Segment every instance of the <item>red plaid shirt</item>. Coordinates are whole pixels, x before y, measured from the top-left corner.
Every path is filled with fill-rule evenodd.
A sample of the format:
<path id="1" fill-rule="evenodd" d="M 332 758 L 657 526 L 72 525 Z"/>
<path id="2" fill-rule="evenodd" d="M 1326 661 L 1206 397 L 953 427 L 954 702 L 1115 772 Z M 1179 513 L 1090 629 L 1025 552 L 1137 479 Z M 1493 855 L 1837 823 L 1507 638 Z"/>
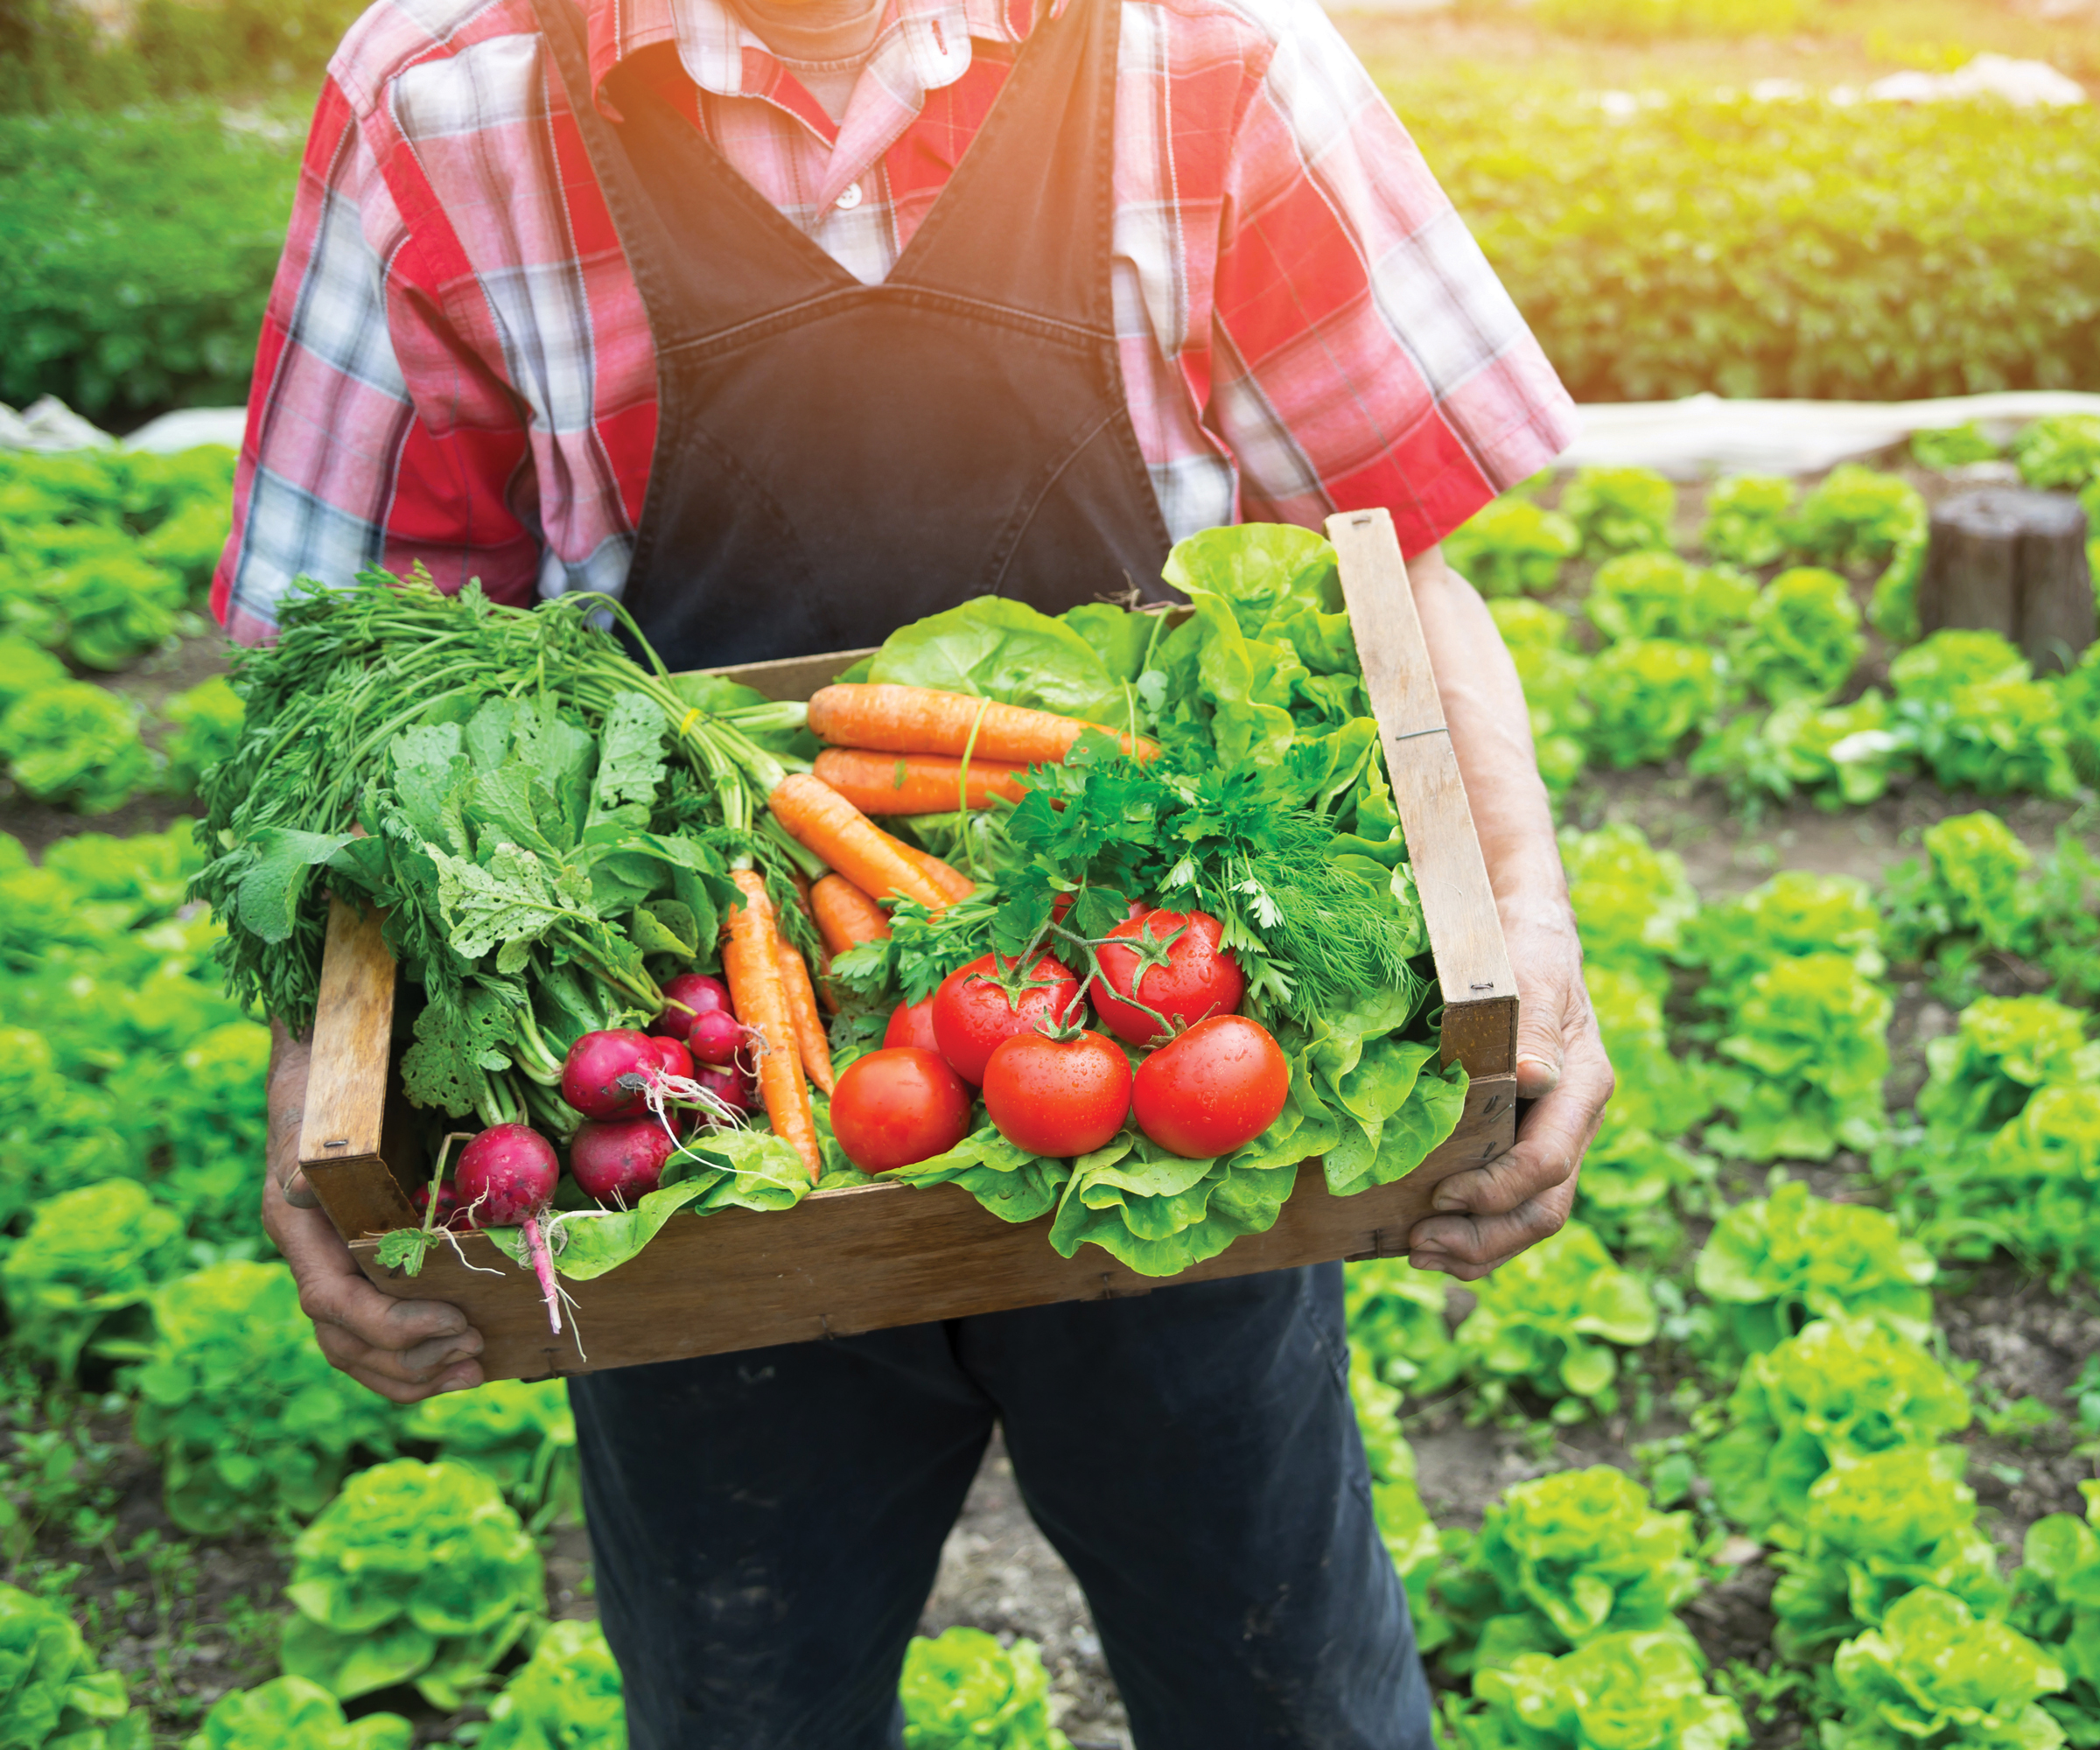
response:
<path id="1" fill-rule="evenodd" d="M 498 599 L 623 585 L 657 424 L 654 353 L 642 304 L 528 0 L 377 0 L 334 57 L 304 159 L 297 205 L 261 338 L 230 538 L 213 585 L 214 612 L 243 642 L 269 637 L 280 597 L 299 574 L 336 583 L 375 563 L 400 571 L 420 560 L 447 589 L 477 575 Z M 1547 464 L 1572 438 L 1572 407 L 1542 353 L 1401 126 L 1314 0 L 1123 0 L 1114 168 L 1114 295 L 1124 376 L 1138 436 L 1172 535 L 1246 518 L 1314 524 L 1335 508 L 1390 506 L 1410 553 L 1432 546 L 1495 494 Z M 1031 0 L 891 0 L 870 63 L 836 126 L 723 0 L 590 0 L 589 41 L 596 76 L 648 44 L 675 43 L 692 120 L 752 185 L 865 283 L 886 275 L 973 137 L 1029 29 Z"/>

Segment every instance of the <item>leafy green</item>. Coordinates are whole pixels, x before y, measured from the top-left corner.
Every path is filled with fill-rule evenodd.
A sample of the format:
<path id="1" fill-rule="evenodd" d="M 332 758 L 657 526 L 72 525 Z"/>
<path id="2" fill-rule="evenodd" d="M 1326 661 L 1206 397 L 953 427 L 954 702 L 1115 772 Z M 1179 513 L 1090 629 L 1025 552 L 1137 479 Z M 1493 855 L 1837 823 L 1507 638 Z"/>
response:
<path id="1" fill-rule="evenodd" d="M 2063 1694 L 2042 1704 L 2076 1744 L 2088 1746 L 2100 1730 L 2100 1542 L 2091 1523 L 2100 1510 L 2100 1488 L 2090 1482 L 2081 1485 L 2089 1503 L 2086 1521 L 2067 1513 L 2047 1516 L 2028 1527 L 2010 1615 L 2011 1624 L 2040 1647 L 2050 1662 L 2059 1666 L 2067 1682 Z"/>
<path id="2" fill-rule="evenodd" d="M 26 1750 L 148 1750 L 151 1737 L 146 1715 L 131 1711 L 123 1681 L 116 1670 L 98 1670 L 79 1629 L 60 1605 L 10 1586 L 0 1586 L 0 1743 Z"/>
<path id="3" fill-rule="evenodd" d="M 1352 1355 L 1348 1383 L 1370 1473 L 1374 1516 L 1381 1537 L 1406 1592 L 1418 1651 L 1427 1656 L 1447 1644 L 1453 1627 L 1431 1591 L 1443 1558 L 1443 1542 L 1423 1502 L 1417 1483 L 1414 1455 L 1398 1425 L 1400 1390 L 1380 1381 L 1362 1355 Z"/>
<path id="4" fill-rule="evenodd" d="M 1416 1270 L 1404 1259 L 1375 1259 L 1348 1264 L 1344 1279 L 1348 1331 L 1353 1351 L 1369 1363 L 1379 1378 L 1389 1385 L 1422 1396 L 1438 1391 L 1458 1377 L 1462 1363 L 1445 1320 L 1446 1289 L 1436 1277 Z"/>
<path id="5" fill-rule="evenodd" d="M 1799 1522 L 1805 1512 L 1809 1489 L 1838 1461 L 1899 1447 L 1933 1446 L 1967 1426 L 1970 1416 L 1966 1392 L 1919 1344 L 1872 1322 L 1820 1319 L 1768 1352 L 1749 1356 L 1728 1403 L 1729 1429 L 1704 1450 L 1702 1464 L 1723 1512 L 1754 1533 L 1764 1533 L 1777 1518 Z"/>
<path id="6" fill-rule="evenodd" d="M 1450 1708 L 1446 1716 L 1464 1750 L 1722 1750 L 1747 1741 L 1748 1732 L 1736 1702 L 1708 1693 L 1696 1652 L 1679 1634 L 1637 1631 L 1603 1636 L 1558 1659 L 1540 1652 L 1520 1655 L 1507 1670 L 1482 1672 L 1475 1685 L 1476 1713 Z"/>
<path id="7" fill-rule="evenodd" d="M 1904 1237 L 1886 1213 L 1858 1204 L 1834 1202 L 1813 1196 L 1798 1180 L 1776 1185 L 1768 1197 L 1735 1205 L 1721 1218 L 1695 1264 L 1695 1280 L 1701 1293 L 1729 1308 L 1732 1337 L 1747 1354 L 1769 1351 L 1813 1318 L 1868 1320 L 1913 1342 L 1924 1342 L 1930 1329 L 1935 1264 L 1921 1246 Z"/>
<path id="8" fill-rule="evenodd" d="M 1913 435 L 1909 446 L 1912 460 L 1919 466 L 1939 471 L 1998 458 L 2004 449 L 1972 421 L 1955 425 L 1919 430 Z"/>
<path id="9" fill-rule="evenodd" d="M 71 806 L 84 813 L 102 813 L 116 808 L 152 780 L 152 762 L 139 735 L 136 710 L 115 692 L 83 682 L 65 681 L 23 694 L 0 717 L 0 758 L 13 782 L 32 798 Z"/>
<path id="10" fill-rule="evenodd" d="M 84 1354 L 122 1359 L 138 1354 L 150 1323 L 146 1310 L 151 1289 L 178 1274 L 186 1256 L 182 1221 L 134 1180 L 115 1180 L 60 1194 L 37 1205 L 28 1231 L 0 1261 L 0 1288 L 4 1288 L 14 1341 L 24 1352 L 52 1362 L 65 1379 L 73 1378 Z"/>
<path id="11" fill-rule="evenodd" d="M 1923 539 L 1929 518 L 1922 496 L 1902 478 L 1854 464 L 1843 464 L 1836 468 L 1806 496 L 1787 531 L 1790 545 L 1809 556 L 1840 565 L 1887 564 L 1901 547 Z"/>
<path id="12" fill-rule="evenodd" d="M 233 752 L 238 742 L 244 709 L 238 695 L 223 677 L 214 676 L 169 699 L 159 708 L 158 716 L 166 727 L 162 747 L 166 761 L 161 784 L 167 794 L 182 796 L 195 795 L 206 769 Z"/>
<path id="13" fill-rule="evenodd" d="M 1574 523 L 1564 514 L 1545 509 L 1522 497 L 1508 494 L 1494 500 L 1443 541 L 1444 556 L 1452 568 L 1490 598 L 1514 598 L 1523 592 L 1544 594 L 1556 587 L 1564 562 L 1579 552 L 1582 538 Z"/>
<path id="14" fill-rule="evenodd" d="M 1527 598 L 1504 598 L 1489 602 L 1490 610 L 1515 662 L 1525 696 L 1541 775 L 1553 790 L 1565 789 L 1578 776 L 1589 756 L 1583 737 L 1594 723 L 1587 700 L 1590 659 L 1567 646 L 1567 616 Z"/>
<path id="15" fill-rule="evenodd" d="M 1905 1446 L 1838 1462 L 1810 1488 L 1798 1530 L 1774 1558 L 1782 1574 L 1773 1597 L 1777 1647 L 1793 1659 L 1884 1622 L 1892 1605 L 1919 1586 L 1940 1587 L 1982 1614 L 1996 1615 L 2006 1602 L 2011 1590 L 1998 1574 L 1994 1546 L 1975 1525 L 1975 1494 L 1961 1479 L 1966 1456 L 1962 1448 Z"/>
<path id="16" fill-rule="evenodd" d="M 506 1495 L 535 1530 L 555 1520 L 577 1521 L 581 1517 L 580 1480 L 575 1424 L 562 1382 L 499 1380 L 466 1391 L 443 1394 L 412 1406 L 401 1424 L 404 1438 L 436 1444 L 440 1460 L 480 1468 L 497 1480 Z"/>
<path id="17" fill-rule="evenodd" d="M 1781 959 L 1827 952 L 1844 956 L 1862 978 L 1879 978 L 1886 969 L 1880 949 L 1880 927 L 1870 888 L 1858 878 L 1787 869 L 1739 899 L 1704 907 L 1684 932 L 1684 959 L 1704 969 L 1708 982 L 1701 998 L 1724 1010 L 1737 1007 L 1757 974 Z"/>
<path id="18" fill-rule="evenodd" d="M 1668 550 L 1642 550 L 1618 555 L 1598 567 L 1584 608 L 1597 630 L 1610 642 L 1653 638 L 1699 641 L 1712 639 L 1746 623 L 1754 613 L 1760 597 L 1754 581 L 1726 567 L 1701 569 Z"/>
<path id="19" fill-rule="evenodd" d="M 1586 833 L 1563 827 L 1558 844 L 1586 956 L 1637 973 L 1656 987 L 1667 985 L 1669 963 L 1699 912 L 1699 900 L 1687 877 L 1682 859 L 1674 851 L 1656 850 L 1640 827 L 1619 821 Z"/>
<path id="20" fill-rule="evenodd" d="M 1020 1638 L 1006 1648 L 984 1630 L 957 1626 L 932 1639 L 915 1635 L 906 1648 L 900 1692 L 905 1719 L 903 1743 L 910 1750 L 1069 1750 L 1068 1739 L 1050 1722 L 1048 1679 L 1034 1642 Z"/>
<path id="21" fill-rule="evenodd" d="M 2001 1621 L 1980 1620 L 1963 1600 L 1928 1585 L 1894 1601 L 1880 1624 L 1838 1648 L 1834 1663 L 1835 1684 L 1844 1702 L 1844 1719 L 1824 1739 L 1830 1750 L 1914 1750 L 1920 1746 L 2004 1746 L 2008 1750 L 2050 1750 L 2065 1740 L 2062 1730 L 2038 1703 L 2039 1697 L 2064 1688 L 2065 1674 L 2035 1645 Z"/>
<path id="22" fill-rule="evenodd" d="M 285 1625 L 282 1656 L 286 1674 L 308 1677 L 342 1700 L 411 1680 L 430 1704 L 448 1711 L 460 1706 L 463 1695 L 489 1684 L 491 1670 L 536 1623 L 545 1608 L 539 1552 L 491 1477 L 467 1466 L 398 1460 L 358 1473 L 293 1544 L 294 1574 L 285 1593 L 297 1612 Z"/>
<path id="23" fill-rule="evenodd" d="M 2100 1085 L 2100 1050 L 2087 1045 L 2081 1012 L 2043 998 L 1983 998 L 1962 1012 L 1954 1032 L 1928 1042 L 1928 1080 L 1916 1098 L 1919 1115 L 1935 1128 L 1957 1133 L 1990 1133 L 2019 1115 L 2038 1086 L 2057 1081 Z"/>
<path id="24" fill-rule="evenodd" d="M 1674 1137 L 1693 1129 L 1707 1117 L 1714 1103 L 1713 1073 L 1710 1065 L 1687 1057 L 1670 1042 L 1655 984 L 1618 964 L 1601 960 L 1586 967 L 1585 977 L 1605 1046 L 1620 1082 L 1614 1102 L 1627 1125 L 1663 1137 Z"/>
<path id="25" fill-rule="evenodd" d="M 1913 757 L 1909 732 L 1891 717 L 1886 695 L 1871 689 L 1848 705 L 1825 705 L 1810 695 L 1792 697 L 1767 714 L 1740 713 L 1700 743 L 1688 764 L 1692 775 L 1721 779 L 1732 802 L 1750 813 L 1766 797 L 1784 803 L 1803 791 L 1818 808 L 1832 810 L 1870 804 L 1885 794 L 1894 777 L 1910 769 Z"/>
<path id="26" fill-rule="evenodd" d="M 410 1750 L 414 1735 L 410 1722 L 393 1713 L 374 1713 L 349 1722 L 336 1698 L 305 1678 L 286 1675 L 250 1689 L 228 1692 L 214 1704 L 200 1730 L 187 1740 L 184 1750 Z"/>
<path id="27" fill-rule="evenodd" d="M 1586 556 L 1670 548 L 1676 504 L 1676 490 L 1664 477 L 1648 469 L 1629 467 L 1583 467 L 1561 494 L 1559 511 L 1576 525 Z"/>
<path id="28" fill-rule="evenodd" d="M 1591 704 L 1595 723 L 1590 738 L 1592 749 L 1617 769 L 1669 759 L 1690 734 L 1704 730 L 1716 717 L 1723 700 L 1725 662 L 1708 647 L 1664 639 L 1635 639 L 1614 644 L 1596 657 L 1590 672 Z"/>
<path id="29" fill-rule="evenodd" d="M 2078 490 L 2100 476 L 2100 417 L 2090 415 L 2046 416 L 2025 426 L 2012 441 L 2012 452 L 2026 484 L 2039 490 Z"/>
<path id="30" fill-rule="evenodd" d="M 1787 551 L 1786 529 L 1797 496 L 1794 481 L 1783 476 L 1739 475 L 1718 480 L 1708 493 L 1706 516 L 1700 536 L 1702 545 L 1717 558 L 1727 564 L 1754 569 L 1777 563 Z"/>
<path id="31" fill-rule="evenodd" d="M 1444 1658 L 1452 1670 L 1509 1669 L 1522 1654 L 1559 1654 L 1606 1636 L 1631 1631 L 1682 1632 L 1671 1613 L 1701 1586 L 1690 1513 L 1657 1513 L 1642 1486 L 1620 1471 L 1601 1465 L 1554 1474 L 1515 1486 L 1487 1509 L 1481 1531 L 1464 1551 L 1457 1571 L 1438 1581 L 1438 1594 L 1465 1623 L 1471 1652 Z"/>
<path id="32" fill-rule="evenodd" d="M 1853 960 L 1835 953 L 1781 956 L 1750 978 L 1718 1050 L 1754 1074 L 1723 1074 L 1714 1082 L 1718 1104 L 1734 1115 L 1732 1125 L 1709 1130 L 1709 1141 L 1755 1161 L 1788 1157 L 1826 1160 L 1840 1147 L 1870 1148 L 1881 1134 L 1885 1114 L 1882 1085 L 1891 1068 L 1886 1038 L 1894 1004 L 1885 990 L 1861 974 Z"/>
<path id="33" fill-rule="evenodd" d="M 134 1436 L 161 1461 L 168 1515 L 186 1530 L 213 1536 L 237 1530 L 273 1530 L 289 1516 L 310 1516 L 326 1505 L 360 1447 L 382 1452 L 392 1450 L 396 1415 L 384 1403 L 331 1366 L 315 1346 L 290 1271 L 282 1264 L 230 1260 L 161 1286 L 152 1293 L 154 1338 L 149 1357 L 130 1378 L 138 1397 Z"/>
<path id="34" fill-rule="evenodd" d="M 27 639 L 10 634 L 0 634 L 0 717 L 20 697 L 68 679 L 68 673 L 62 662 Z"/>
<path id="35" fill-rule="evenodd" d="M 1012 598 L 985 597 L 907 625 L 887 639 L 871 666 L 868 679 L 876 682 L 920 686 L 991 698 L 1126 729 L 1134 707 L 1125 684 L 1081 632 Z"/>
<path id="36" fill-rule="evenodd" d="M 1521 1384 L 1550 1403 L 1553 1421 L 1568 1424 L 1616 1408 L 1617 1345 L 1636 1347 L 1652 1341 L 1658 1326 L 1654 1299 L 1639 1278 L 1617 1266 L 1594 1235 L 1579 1222 L 1569 1222 L 1558 1235 L 1509 1260 L 1477 1286 L 1478 1302 L 1456 1334 L 1469 1371 L 1481 1380 L 1480 1400 L 1490 1411 L 1506 1401 L 1511 1386 Z"/>
<path id="37" fill-rule="evenodd" d="M 626 1750 L 627 1738 L 620 1673 L 598 1623 L 564 1620 L 552 1623 L 537 1642 L 531 1658 L 488 1705 L 489 1726 L 478 1741 L 478 1750 Z"/>
<path id="38" fill-rule="evenodd" d="M 2027 664 L 1999 634 L 1947 628 L 1898 655 L 1890 665 L 1898 714 L 1910 727 L 1921 753 L 1942 787 L 1994 794 L 2025 789 L 2046 795 L 2068 795 L 2076 786 L 2068 759 L 2068 740 L 2058 690 L 2033 679 Z"/>
<path id="39" fill-rule="evenodd" d="M 1796 568 L 1780 573 L 1757 597 L 1742 634 L 1732 643 L 1731 674 L 1775 706 L 1798 698 L 1822 704 L 1845 684 L 1866 647 L 1860 614 L 1846 580 L 1833 571 L 1815 568 Z"/>
<path id="40" fill-rule="evenodd" d="M 1712 1176 L 1712 1166 L 1676 1143 L 1662 1139 L 1640 1122 L 1648 1104 L 1621 1095 L 1607 1105 L 1584 1158 L 1577 1188 L 1577 1213 L 1614 1251 L 1640 1250 L 1664 1256 L 1674 1251 L 1682 1235 L 1670 1210 L 1671 1200 Z"/>

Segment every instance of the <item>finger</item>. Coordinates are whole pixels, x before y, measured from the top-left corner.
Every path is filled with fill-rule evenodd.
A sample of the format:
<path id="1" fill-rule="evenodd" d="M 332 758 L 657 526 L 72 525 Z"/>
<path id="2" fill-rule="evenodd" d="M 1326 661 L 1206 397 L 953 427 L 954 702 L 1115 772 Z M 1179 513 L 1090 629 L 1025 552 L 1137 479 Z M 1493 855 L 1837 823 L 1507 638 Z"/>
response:
<path id="1" fill-rule="evenodd" d="M 1569 1040 L 1582 1030 L 1579 1015 L 1586 1006 L 1580 979 L 1581 949 L 1572 916 L 1564 906 L 1510 920 L 1506 926 L 1510 956 L 1516 971 L 1520 1001 L 1515 1068 L 1518 1098 L 1541 1099 L 1558 1086 L 1564 1073 Z"/>
<path id="2" fill-rule="evenodd" d="M 472 1389 L 483 1382 L 479 1366 L 463 1366 L 429 1383 L 408 1384 L 366 1369 L 346 1368 L 342 1370 L 368 1390 L 398 1404 L 410 1404 L 444 1393 Z"/>
<path id="3" fill-rule="evenodd" d="M 451 1368 L 475 1361 L 484 1348 L 480 1334 L 470 1330 L 459 1334 L 437 1337 L 402 1351 L 371 1345 L 355 1333 L 335 1324 L 316 1323 L 316 1342 L 331 1363 L 346 1371 L 361 1369 L 379 1374 L 402 1383 L 427 1384 Z"/>
<path id="4" fill-rule="evenodd" d="M 1466 1219 L 1463 1226 L 1454 1222 L 1411 1242 L 1410 1258 L 1417 1269 L 1441 1271 L 1467 1281 L 1479 1279 L 1524 1250 L 1558 1232 L 1564 1226 L 1573 1202 L 1574 1186 L 1572 1180 L 1507 1213 Z M 1424 1223 L 1415 1230 L 1419 1236 L 1434 1224 Z"/>
<path id="5" fill-rule="evenodd" d="M 285 1202 L 294 1208 L 303 1209 L 315 1209 L 319 1208 L 319 1200 L 311 1187 L 302 1166 L 295 1165 L 288 1175 L 280 1180 L 280 1192 Z"/>
<path id="6" fill-rule="evenodd" d="M 380 1291 L 368 1281 L 324 1213 L 284 1208 L 280 1200 L 273 1209 L 266 1191 L 266 1224 L 298 1280 L 303 1310 L 315 1321 L 341 1327 L 375 1350 L 402 1353 L 435 1339 L 462 1337 L 472 1329 L 459 1308 L 439 1301 L 398 1299 Z"/>

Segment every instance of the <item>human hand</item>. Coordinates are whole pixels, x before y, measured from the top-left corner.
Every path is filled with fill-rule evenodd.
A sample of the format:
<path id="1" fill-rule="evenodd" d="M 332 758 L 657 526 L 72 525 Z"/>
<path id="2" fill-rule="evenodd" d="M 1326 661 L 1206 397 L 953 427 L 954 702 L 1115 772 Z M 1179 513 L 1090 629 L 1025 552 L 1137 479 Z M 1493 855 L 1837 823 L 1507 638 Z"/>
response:
<path id="1" fill-rule="evenodd" d="M 401 1301 L 382 1292 L 367 1279 L 305 1181 L 298 1158 L 311 1050 L 275 1023 L 268 1088 L 268 1157 L 262 1197 L 262 1225 L 293 1272 L 304 1312 L 313 1321 L 318 1345 L 332 1365 L 381 1396 L 402 1404 L 480 1384 L 482 1339 L 458 1307 L 438 1301 Z"/>
<path id="2" fill-rule="evenodd" d="M 1510 1257 L 1561 1229 L 1573 1204 L 1578 1169 L 1616 1083 L 1582 976 L 1580 948 L 1572 914 L 1564 898 L 1544 906 L 1503 905 L 1504 931 L 1520 993 L 1516 1072 L 1517 1097 L 1536 1102 L 1524 1118 L 1512 1150 L 1488 1165 L 1454 1173 L 1436 1188 L 1432 1214 L 1410 1233 L 1410 1260 L 1417 1269 L 1442 1271 L 1463 1281 L 1479 1280 Z"/>

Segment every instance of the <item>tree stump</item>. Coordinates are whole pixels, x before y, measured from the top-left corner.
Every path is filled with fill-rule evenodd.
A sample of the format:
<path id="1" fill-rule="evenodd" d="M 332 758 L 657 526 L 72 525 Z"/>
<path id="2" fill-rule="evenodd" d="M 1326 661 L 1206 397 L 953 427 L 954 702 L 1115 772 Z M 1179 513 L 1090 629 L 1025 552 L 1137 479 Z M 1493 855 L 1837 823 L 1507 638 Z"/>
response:
<path id="1" fill-rule="evenodd" d="M 2088 521 L 2078 500 L 2068 494 L 2008 488 L 1986 488 L 1951 497 L 1932 510 L 1928 552 L 1919 585 L 1918 618 L 1925 634 L 1950 626 L 1998 631 L 2020 648 L 2039 674 L 2071 665 L 2096 636 L 2095 598 L 2087 550 Z"/>

